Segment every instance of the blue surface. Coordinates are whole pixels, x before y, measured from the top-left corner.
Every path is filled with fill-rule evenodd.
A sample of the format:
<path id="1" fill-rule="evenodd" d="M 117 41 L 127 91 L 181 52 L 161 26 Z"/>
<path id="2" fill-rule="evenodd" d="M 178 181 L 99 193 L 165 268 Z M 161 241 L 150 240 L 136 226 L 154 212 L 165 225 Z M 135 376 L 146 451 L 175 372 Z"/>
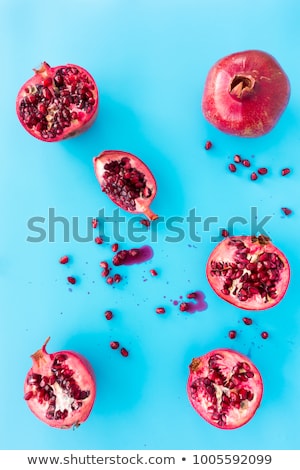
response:
<path id="1" fill-rule="evenodd" d="M 1 338 L 0 347 L 2 362 L 0 395 L 1 409 L 1 449 L 299 449 L 300 387 L 298 373 L 300 353 L 299 254 L 300 161 L 299 120 L 299 4 L 296 0 L 243 2 L 205 1 L 64 0 L 56 9 L 48 2 L 7 0 L 0 3 L 0 32 L 2 83 L 0 123 L 1 135 L 1 229 L 0 240 Z M 93 171 L 92 156 L 111 148 L 129 151 L 141 157 L 151 168 L 160 187 L 152 209 L 166 218 L 174 216 L 186 218 L 192 208 L 202 220 L 212 215 L 219 219 L 207 232 L 199 222 L 196 230 L 202 242 L 192 242 L 185 222 L 186 237 L 180 243 L 168 242 L 165 237 L 170 234 L 165 224 L 159 224 L 157 240 L 151 243 L 149 231 L 145 244 L 151 244 L 155 255 L 150 262 L 120 270 L 127 278 L 115 288 L 106 285 L 99 274 L 99 260 L 111 258 L 110 242 L 101 247 L 92 242 L 65 241 L 58 223 L 55 242 L 28 243 L 28 220 L 36 216 L 48 218 L 49 208 L 70 221 L 78 216 L 81 232 L 85 234 L 87 217 L 95 217 L 102 208 L 111 217 L 115 207 L 100 190 Z M 223 134 L 206 123 L 199 109 L 205 77 L 212 64 L 226 54 L 252 48 L 262 49 L 274 55 L 289 76 L 292 90 L 290 102 L 277 127 L 267 136 L 253 140 L 245 140 Z M 235 216 L 246 217 L 248 224 L 235 226 L 234 234 L 251 233 L 250 207 L 258 208 L 258 220 L 271 215 L 265 229 L 276 245 L 284 251 L 290 262 L 292 275 L 290 287 L 284 300 L 276 308 L 251 314 L 255 325 L 247 327 L 240 321 L 246 313 L 220 300 L 210 288 L 205 277 L 205 263 L 215 243 L 210 239 Z M 15 98 L 20 86 L 43 59 L 52 65 L 75 63 L 83 66 L 95 77 L 101 96 L 100 113 L 94 126 L 81 137 L 58 144 L 47 144 L 33 138 L 20 126 L 15 113 Z M 262 405 L 251 422 L 238 430 L 227 432 L 211 427 L 196 414 L 188 402 L 185 390 L 189 364 L 192 358 L 217 347 L 232 347 L 251 356 L 263 376 L 265 389 Z M 97 375 L 98 391 L 95 406 L 87 422 L 75 432 L 48 428 L 31 414 L 23 400 L 23 381 L 31 363 L 30 356 L 48 336 L 52 337 L 47 350 L 73 349 L 85 355 L 91 362 Z M 251 159 L 253 167 L 266 166 L 271 170 L 268 175 L 253 183 L 246 168 L 233 176 L 226 169 L 235 152 Z M 183 314 L 171 303 L 192 290 L 202 290 L 209 308 L 193 315 Z M 131 351 L 127 359 L 108 346 L 116 338 Z M 71 273 L 81 281 L 70 290 L 65 277 Z M 57 259 L 67 253 L 72 257 L 71 265 L 61 266 Z M 111 323 L 104 320 L 103 313 L 108 307 L 116 313 Z M 282 217 L 281 206 L 290 207 L 294 212 L 289 218 Z M 165 305 L 168 313 L 158 316 L 154 311 L 157 305 Z M 286 166 L 293 168 L 290 176 L 282 178 L 279 171 Z M 232 328 L 238 331 L 237 340 L 229 340 L 226 333 Z M 265 342 L 260 337 L 261 330 L 267 330 L 271 337 Z M 120 230 L 125 234 L 130 215 L 122 213 L 126 220 Z M 207 153 L 203 147 L 208 138 L 214 147 Z M 159 276 L 153 279 L 148 272 L 152 267 L 158 270 Z M 133 246 L 127 239 L 121 247 Z"/>

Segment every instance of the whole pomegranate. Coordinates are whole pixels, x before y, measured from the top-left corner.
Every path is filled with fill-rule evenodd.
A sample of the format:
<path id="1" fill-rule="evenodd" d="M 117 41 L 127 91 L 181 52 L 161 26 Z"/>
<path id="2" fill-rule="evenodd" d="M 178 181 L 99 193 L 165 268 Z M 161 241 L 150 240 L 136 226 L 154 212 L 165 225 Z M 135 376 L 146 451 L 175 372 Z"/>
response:
<path id="1" fill-rule="evenodd" d="M 48 338 L 40 350 L 32 355 L 33 364 L 26 377 L 24 387 L 24 397 L 31 411 L 42 421 L 52 427 L 66 429 L 73 427 L 77 427 L 88 418 L 94 403 L 96 390 L 94 374 L 90 365 L 86 359 L 79 354 L 72 351 L 61 351 L 49 354 L 46 351 L 46 346 L 50 338 Z"/>
<path id="2" fill-rule="evenodd" d="M 290 84 L 287 76 L 274 57 L 267 53 L 259 50 L 249 50 L 228 55 L 216 62 L 210 70 L 206 79 L 202 101 L 202 110 L 205 117 L 209 122 L 223 132 L 243 137 L 257 137 L 268 133 L 275 125 L 288 104 L 290 93 Z"/>
<path id="3" fill-rule="evenodd" d="M 190 371 L 188 379 L 187 388 L 188 397 L 192 405 L 199 415 L 212 425 L 222 429 L 234 429 L 244 425 L 252 418 L 261 402 L 263 391 L 263 384 L 261 376 L 258 370 L 249 358 L 240 353 L 230 349 L 218 349 L 209 352 L 200 357 L 193 359 L 189 367 Z"/>
<path id="4" fill-rule="evenodd" d="M 144 213 L 151 221 L 159 217 L 151 211 L 150 205 L 155 197 L 157 189 L 156 182 L 154 177 L 150 170 L 139 158 L 132 154 L 124 151 L 107 150 L 94 158 L 94 165 L 95 173 L 103 192 L 105 192 L 113 202 L 123 209 L 131 213 Z"/>
<path id="5" fill-rule="evenodd" d="M 69 64 L 62 66 L 51 67 L 44 61 L 40 68 L 36 70 L 34 75 L 22 86 L 17 96 L 16 109 L 18 117 L 22 125 L 30 134 L 38 139 L 49 142 L 54 142 L 78 135 L 89 128 L 96 118 L 98 107 L 98 92 L 96 84 L 92 76 L 84 69 L 76 65 Z"/>
<path id="6" fill-rule="evenodd" d="M 287 290 L 290 278 L 290 269 L 288 260 L 280 250 L 276 248 L 268 237 L 260 235 L 261 236 L 243 236 L 229 237 L 220 242 L 214 249 L 209 257 L 206 269 L 207 278 L 212 288 L 221 298 L 234 305 L 243 309 L 260 310 L 266 309 L 274 306 L 280 302 Z"/>

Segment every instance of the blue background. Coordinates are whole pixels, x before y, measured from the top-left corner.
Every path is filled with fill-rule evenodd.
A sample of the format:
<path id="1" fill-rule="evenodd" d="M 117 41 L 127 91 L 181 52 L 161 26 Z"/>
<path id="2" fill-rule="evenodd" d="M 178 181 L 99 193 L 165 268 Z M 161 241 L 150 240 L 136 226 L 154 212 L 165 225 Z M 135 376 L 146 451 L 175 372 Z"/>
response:
<path id="1" fill-rule="evenodd" d="M 1 337 L 1 445 L 2 449 L 299 449 L 300 383 L 298 374 L 300 353 L 300 331 L 299 176 L 300 167 L 299 152 L 299 3 L 295 0 L 238 1 L 154 0 L 65 0 L 54 6 L 50 2 L 2 0 L 0 4 L 1 92 L 0 130 L 1 134 L 1 224 L 0 241 Z M 193 207 L 202 220 L 213 215 L 219 220 L 204 232 L 202 223 L 196 226 L 202 242 L 194 243 L 189 236 L 187 223 L 182 224 L 187 234 L 182 242 L 172 243 L 164 240 L 169 233 L 164 224 L 159 225 L 157 242 L 152 243 L 154 255 L 150 262 L 119 270 L 127 278 L 114 289 L 100 278 L 99 260 L 111 258 L 110 242 L 100 247 L 93 242 L 64 241 L 61 228 L 57 225 L 55 242 L 29 243 L 26 238 L 33 235 L 26 224 L 31 217 L 45 217 L 47 226 L 49 208 L 70 221 L 78 216 L 82 234 L 86 232 L 86 220 L 103 208 L 109 217 L 116 208 L 100 190 L 93 171 L 92 156 L 111 148 L 129 151 L 141 157 L 151 168 L 156 177 L 159 190 L 152 209 L 166 218 L 173 216 L 186 217 Z M 201 113 L 200 104 L 206 74 L 215 61 L 229 53 L 256 48 L 273 54 L 289 76 L 292 92 L 289 106 L 276 127 L 269 135 L 256 139 L 242 139 L 222 134 L 207 123 Z M 234 234 L 251 234 L 250 207 L 258 208 L 258 220 L 271 215 L 265 229 L 276 245 L 284 251 L 291 264 L 291 284 L 283 301 L 273 309 L 249 314 L 255 322 L 250 328 L 240 320 L 246 313 L 220 300 L 210 288 L 205 277 L 205 263 L 215 244 L 211 239 L 235 216 L 246 217 L 247 225 L 235 225 Z M 53 65 L 73 63 L 83 66 L 95 77 L 101 96 L 100 113 L 94 126 L 80 137 L 58 144 L 41 143 L 25 132 L 15 115 L 15 98 L 20 87 L 43 60 Z M 217 347 L 232 347 L 250 356 L 261 372 L 265 387 L 262 405 L 252 421 L 238 430 L 225 432 L 210 426 L 197 415 L 189 404 L 185 390 L 189 364 L 192 358 Z M 23 400 L 23 381 L 31 363 L 30 356 L 49 334 L 52 338 L 47 350 L 73 349 L 85 355 L 95 368 L 98 387 L 96 403 L 88 421 L 73 433 L 49 428 L 32 415 Z M 209 308 L 193 315 L 180 313 L 173 302 L 193 290 L 203 291 Z M 267 166 L 270 173 L 256 182 L 249 181 L 250 170 L 243 168 L 233 176 L 226 168 L 236 152 L 251 160 L 253 167 Z M 112 339 L 119 340 L 131 353 L 126 359 L 108 346 Z M 79 283 L 70 290 L 65 277 L 72 274 L 78 277 Z M 71 265 L 61 266 L 57 261 L 65 253 L 72 257 Z M 116 315 L 111 322 L 105 320 L 103 313 L 109 307 Z M 237 329 L 238 337 L 233 341 L 227 337 L 228 329 Z M 294 213 L 285 218 L 279 209 L 290 206 Z M 155 315 L 155 308 L 163 304 L 167 310 L 165 315 Z M 288 165 L 293 171 L 283 179 L 279 171 Z M 209 152 L 203 150 L 207 138 L 215 144 Z M 261 340 L 260 333 L 265 329 L 271 334 L 267 341 Z M 126 219 L 121 229 L 125 234 L 130 215 L 122 212 Z M 156 268 L 160 275 L 153 279 L 148 273 L 151 268 Z M 125 248 L 133 246 L 128 240 L 120 245 Z M 145 244 L 151 244 L 149 231 Z"/>

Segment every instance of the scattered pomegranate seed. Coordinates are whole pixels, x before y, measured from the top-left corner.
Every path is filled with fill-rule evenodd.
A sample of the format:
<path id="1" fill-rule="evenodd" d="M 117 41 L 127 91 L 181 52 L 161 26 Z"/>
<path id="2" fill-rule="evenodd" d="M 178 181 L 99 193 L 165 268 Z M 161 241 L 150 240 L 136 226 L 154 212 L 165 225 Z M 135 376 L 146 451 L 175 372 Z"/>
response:
<path id="1" fill-rule="evenodd" d="M 110 343 L 110 347 L 115 350 L 119 348 L 120 344 L 118 341 L 113 341 L 111 342 Z"/>
<path id="2" fill-rule="evenodd" d="M 230 330 L 228 333 L 229 338 L 232 339 L 236 338 L 236 331 L 234 330 Z"/>
<path id="3" fill-rule="evenodd" d="M 264 339 L 267 339 L 269 336 L 268 332 L 265 331 L 261 333 L 261 337 Z"/>
<path id="4" fill-rule="evenodd" d="M 245 317 L 244 316 L 243 321 L 246 325 L 250 325 L 254 322 L 253 321 L 251 318 Z"/>
<path id="5" fill-rule="evenodd" d="M 268 169 L 263 167 L 259 168 L 257 171 L 260 175 L 264 175 L 268 173 Z"/>
<path id="6" fill-rule="evenodd" d="M 161 307 L 157 307 L 156 309 L 156 313 L 159 314 L 164 314 L 165 312 L 165 308 Z"/>
<path id="7" fill-rule="evenodd" d="M 123 347 L 120 351 L 122 356 L 127 357 L 129 354 L 128 350 Z"/>
<path id="8" fill-rule="evenodd" d="M 108 263 L 105 261 L 101 261 L 100 263 L 100 267 L 104 268 L 105 269 L 109 268 L 108 267 Z"/>
<path id="9" fill-rule="evenodd" d="M 206 141 L 205 145 L 205 149 L 208 150 L 212 148 L 212 142 L 208 140 L 209 141 Z"/>
<path id="10" fill-rule="evenodd" d="M 228 166 L 229 170 L 232 172 L 236 172 L 236 166 L 232 163 L 231 162 Z"/>
<path id="11" fill-rule="evenodd" d="M 111 248 L 113 252 L 117 252 L 119 247 L 120 246 L 116 243 L 114 243 Z"/>
<path id="12" fill-rule="evenodd" d="M 187 294 L 187 298 L 190 299 L 195 299 L 197 298 L 197 294 L 196 292 L 192 292 L 192 293 Z"/>
<path id="13" fill-rule="evenodd" d="M 109 320 L 111 320 L 113 318 L 113 314 L 112 311 L 108 310 L 104 313 L 106 319 Z"/>
<path id="14" fill-rule="evenodd" d="M 47 87 L 51 86 L 52 84 L 52 78 L 50 77 L 46 77 L 43 81 L 44 86 Z"/>
<path id="15" fill-rule="evenodd" d="M 284 176 L 285 176 L 291 172 L 292 171 L 288 168 L 285 168 L 281 170 L 281 175 Z"/>
<path id="16" fill-rule="evenodd" d="M 236 154 L 233 158 L 235 163 L 241 163 L 242 159 L 241 159 L 240 155 Z"/>
<path id="17" fill-rule="evenodd" d="M 250 179 L 253 181 L 257 180 L 258 177 L 256 173 L 254 172 L 252 172 L 250 176 Z"/>
<path id="18" fill-rule="evenodd" d="M 67 279 L 69 283 L 74 285 L 75 283 L 76 285 L 76 279 L 74 277 L 70 276 L 68 277 L 67 278 Z"/>
<path id="19" fill-rule="evenodd" d="M 97 219 L 93 218 L 92 221 L 92 226 L 95 230 L 96 227 L 97 229 L 98 223 Z"/>
<path id="20" fill-rule="evenodd" d="M 103 277 L 107 277 L 109 273 L 109 269 L 106 269 L 106 268 L 102 270 L 101 275 Z"/>
<path id="21" fill-rule="evenodd" d="M 30 400 L 33 396 L 34 394 L 32 390 L 28 391 L 26 394 L 25 392 L 24 398 L 26 401 Z"/>
<path id="22" fill-rule="evenodd" d="M 102 244 L 103 243 L 103 239 L 100 237 L 96 237 L 94 241 L 95 241 L 96 244 Z"/>
<path id="23" fill-rule="evenodd" d="M 224 229 L 223 228 L 221 233 L 224 238 L 228 237 L 229 235 L 229 234 L 228 230 Z"/>
<path id="24" fill-rule="evenodd" d="M 179 308 L 181 312 L 188 311 L 189 307 L 189 304 L 186 302 L 181 302 L 179 306 Z"/>
<path id="25" fill-rule="evenodd" d="M 69 257 L 65 255 L 66 256 L 62 256 L 59 260 L 60 265 L 61 264 L 65 264 L 69 262 Z"/>
<path id="26" fill-rule="evenodd" d="M 106 280 L 107 284 L 111 285 L 112 283 L 113 285 L 114 280 L 113 277 L 109 276 L 109 278 L 108 276 Z"/>
<path id="27" fill-rule="evenodd" d="M 251 165 L 250 161 L 248 159 L 244 159 L 243 161 L 242 159 L 242 164 L 246 167 L 250 167 Z"/>
<path id="28" fill-rule="evenodd" d="M 147 227 L 151 226 L 150 225 L 150 220 L 146 219 L 141 219 L 140 222 L 141 224 Z"/>
<path id="29" fill-rule="evenodd" d="M 287 216 L 291 214 L 292 212 L 292 210 L 288 208 L 284 207 L 282 208 L 281 209 L 286 216 L 287 214 Z"/>
<path id="30" fill-rule="evenodd" d="M 155 275 L 156 277 L 158 273 L 157 272 L 155 269 L 151 269 L 150 272 L 151 275 L 155 277 Z"/>
<path id="31" fill-rule="evenodd" d="M 119 283 L 122 279 L 121 275 L 119 274 L 115 274 L 113 278 L 113 279 L 115 283 Z"/>

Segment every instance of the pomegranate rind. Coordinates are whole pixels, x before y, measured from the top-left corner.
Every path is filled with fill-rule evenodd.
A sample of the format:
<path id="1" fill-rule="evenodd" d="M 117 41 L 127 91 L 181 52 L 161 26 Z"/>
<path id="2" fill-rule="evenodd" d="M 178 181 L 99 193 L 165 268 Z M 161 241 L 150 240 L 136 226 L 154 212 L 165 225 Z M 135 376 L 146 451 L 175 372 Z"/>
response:
<path id="1" fill-rule="evenodd" d="M 81 390 L 89 390 L 90 394 L 87 398 L 82 400 L 82 405 L 80 409 L 71 411 L 67 417 L 63 419 L 49 419 L 45 416 L 48 406 L 47 400 L 40 403 L 37 395 L 25 401 L 32 413 L 40 420 L 51 427 L 63 429 L 68 429 L 73 427 L 77 427 L 87 420 L 90 414 L 94 404 L 96 396 L 96 381 L 94 372 L 92 367 L 88 360 L 80 354 L 69 350 L 64 350 L 49 354 L 46 351 L 46 346 L 50 338 L 48 338 L 40 350 L 32 355 L 33 364 L 26 376 L 24 386 L 24 397 L 29 391 L 35 393 L 35 386 L 28 384 L 28 378 L 33 374 L 37 374 L 48 377 L 51 375 L 51 369 L 53 362 L 57 356 L 62 355 L 68 356 L 65 362 L 74 372 L 73 378 L 80 387 Z M 53 384 L 54 391 L 60 391 L 58 385 Z"/>
<path id="2" fill-rule="evenodd" d="M 45 62 L 43 62 L 39 69 L 34 69 L 35 74 L 23 84 L 17 95 L 16 104 L 16 110 L 19 121 L 27 132 L 39 140 L 46 142 L 58 142 L 78 135 L 89 129 L 96 119 L 98 113 L 99 103 L 99 92 L 95 81 L 91 74 L 84 68 L 74 64 L 68 64 L 52 67 L 51 67 Z M 90 90 L 93 98 L 95 102 L 90 113 L 85 112 L 74 104 L 69 105 L 68 108 L 70 112 L 77 112 L 78 116 L 78 119 L 72 119 L 70 127 L 65 127 L 63 133 L 47 139 L 43 138 L 40 132 L 35 129 L 35 126 L 31 128 L 25 123 L 20 113 L 20 104 L 23 99 L 31 93 L 27 93 L 26 89 L 30 90 L 38 85 L 42 85 L 44 80 L 48 77 L 53 78 L 58 70 L 63 68 L 76 68 L 80 73 L 84 75 L 92 86 Z"/>
<path id="3" fill-rule="evenodd" d="M 266 242 L 260 244 L 259 237 L 245 236 L 232 236 L 221 241 L 213 250 L 208 259 L 206 267 L 206 275 L 209 283 L 212 288 L 219 297 L 239 308 L 247 310 L 264 310 L 275 306 L 282 300 L 285 295 L 289 285 L 290 279 L 290 265 L 284 253 L 277 248 L 269 239 L 263 238 Z M 254 295 L 249 299 L 245 301 L 240 301 L 236 295 L 233 295 L 233 287 L 228 295 L 224 294 L 222 291 L 224 284 L 224 276 L 215 276 L 212 274 L 211 263 L 214 261 L 219 261 L 232 263 L 236 248 L 230 245 L 230 241 L 234 239 L 241 240 L 250 251 L 250 255 L 254 257 L 262 253 L 276 253 L 284 265 L 280 273 L 280 282 L 277 286 L 277 294 L 276 298 L 267 297 L 267 302 L 260 294 Z M 241 285 L 236 282 L 234 287 Z"/>
<path id="4" fill-rule="evenodd" d="M 129 158 L 131 166 L 145 175 L 147 183 L 147 187 L 149 187 L 151 191 L 150 197 L 146 198 L 140 197 L 135 199 L 135 208 L 131 210 L 121 204 L 120 201 L 111 194 L 106 193 L 109 198 L 119 207 L 128 212 L 135 214 L 143 214 L 151 220 L 155 220 L 159 217 L 150 209 L 150 205 L 155 197 L 157 192 L 157 186 L 156 181 L 151 171 L 143 161 L 133 154 L 128 152 L 117 150 L 105 150 L 93 159 L 94 169 L 96 177 L 104 193 L 105 180 L 103 176 L 105 172 L 105 164 L 114 161 L 121 161 L 123 157 Z"/>
<path id="5" fill-rule="evenodd" d="M 197 358 L 193 359 L 189 367 L 190 372 L 187 383 L 187 390 L 188 398 L 192 406 L 201 417 L 210 424 L 220 429 L 227 430 L 232 430 L 240 427 L 248 423 L 253 417 L 261 403 L 263 395 L 263 383 L 261 375 L 258 369 L 248 357 L 234 350 L 225 348 L 213 350 Z M 217 361 L 220 371 L 226 378 L 231 378 L 234 367 L 239 363 L 247 363 L 254 376 L 242 382 L 243 388 L 253 394 L 253 399 L 250 401 L 246 399 L 240 401 L 240 407 L 236 408 L 231 405 L 226 415 L 226 421 L 221 425 L 213 417 L 214 409 L 212 409 L 212 402 L 210 398 L 199 391 L 196 397 L 193 388 L 195 381 L 207 378 L 211 370 L 209 366 L 209 361 L 211 357 L 219 354 L 222 358 Z M 237 389 L 233 388 L 229 389 L 220 385 L 216 387 L 216 394 L 218 401 L 218 407 L 220 404 L 222 392 L 229 395 L 230 392 L 237 393 Z"/>
<path id="6" fill-rule="evenodd" d="M 290 85 L 288 77 L 276 59 L 271 55 L 265 52 L 257 50 L 248 50 L 231 54 L 218 60 L 209 71 L 205 83 L 201 105 L 203 114 L 207 121 L 224 133 L 230 134 L 242 137 L 258 137 L 266 134 L 274 128 L 287 106 L 290 96 Z M 256 81 L 253 90 L 243 99 L 238 100 L 229 96 L 230 85 L 236 76 L 250 77 Z"/>

